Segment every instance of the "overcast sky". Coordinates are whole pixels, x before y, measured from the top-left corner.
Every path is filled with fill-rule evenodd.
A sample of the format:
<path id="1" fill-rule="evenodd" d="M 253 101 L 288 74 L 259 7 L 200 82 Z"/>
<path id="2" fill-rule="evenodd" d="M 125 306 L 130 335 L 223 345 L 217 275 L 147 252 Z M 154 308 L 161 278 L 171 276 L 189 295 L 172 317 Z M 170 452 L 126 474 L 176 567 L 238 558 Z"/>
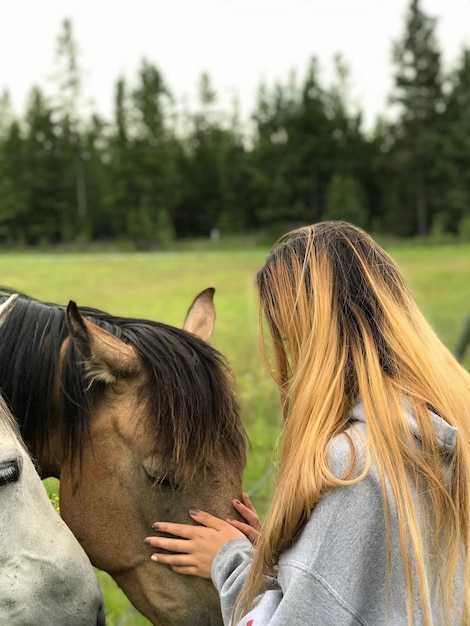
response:
<path id="1" fill-rule="evenodd" d="M 219 95 L 229 108 L 233 93 L 240 99 L 242 116 L 247 116 L 254 108 L 256 90 L 262 79 L 270 86 L 277 80 L 286 82 L 292 68 L 303 78 L 310 57 L 317 56 L 324 71 L 324 84 L 328 84 L 331 74 L 331 60 L 336 52 L 342 53 L 350 66 L 352 94 L 364 110 L 366 123 L 370 128 L 378 113 L 384 112 L 392 84 L 391 46 L 403 34 L 405 14 L 410 0 L 123 0 L 16 0 L 10 3 L 5 0 L 0 4 L 0 90 L 9 89 L 17 113 L 23 114 L 27 95 L 33 84 L 38 84 L 51 94 L 56 42 L 64 18 L 71 19 L 80 52 L 80 64 L 85 73 L 85 93 L 103 115 L 111 118 L 115 83 L 121 74 L 133 82 L 141 59 L 145 57 L 157 65 L 177 100 L 194 96 L 198 79 L 203 71 L 208 72 Z M 438 18 L 437 37 L 443 53 L 444 67 L 456 63 L 463 45 L 470 46 L 470 0 L 420 0 L 424 12 Z"/>

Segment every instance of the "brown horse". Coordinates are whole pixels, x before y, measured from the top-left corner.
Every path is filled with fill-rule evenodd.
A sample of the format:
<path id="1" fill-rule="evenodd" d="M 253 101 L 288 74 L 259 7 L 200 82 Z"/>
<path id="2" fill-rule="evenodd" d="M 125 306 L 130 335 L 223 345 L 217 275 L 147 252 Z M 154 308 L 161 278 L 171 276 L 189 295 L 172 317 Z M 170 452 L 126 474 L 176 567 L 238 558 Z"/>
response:
<path id="1" fill-rule="evenodd" d="M 208 344 L 215 321 L 212 288 L 200 293 L 189 309 L 183 329 L 147 320 L 116 317 L 91 308 L 78 308 L 71 302 L 67 307 L 46 303 L 21 295 L 0 331 L 0 384 L 18 420 L 23 437 L 39 464 L 42 477 L 55 476 L 60 480 L 61 514 L 95 565 L 111 575 L 138 610 L 154 624 L 178 626 L 221 623 L 218 596 L 210 581 L 179 575 L 150 560 L 151 549 L 142 542 L 156 519 L 189 522 L 188 508 L 200 507 L 222 517 L 235 515 L 229 501 L 240 496 L 247 444 L 233 390 L 233 381 L 224 358 Z M 0 302 L 13 291 L 2 288 Z"/>

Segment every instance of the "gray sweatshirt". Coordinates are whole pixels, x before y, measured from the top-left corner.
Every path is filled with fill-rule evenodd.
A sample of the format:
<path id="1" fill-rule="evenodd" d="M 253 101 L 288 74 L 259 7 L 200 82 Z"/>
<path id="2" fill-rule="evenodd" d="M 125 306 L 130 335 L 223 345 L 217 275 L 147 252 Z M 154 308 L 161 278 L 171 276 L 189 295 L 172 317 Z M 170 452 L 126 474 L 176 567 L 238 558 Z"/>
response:
<path id="1" fill-rule="evenodd" d="M 373 463 L 366 477 L 357 484 L 334 488 L 314 507 L 310 519 L 292 546 L 279 557 L 277 578 L 266 577 L 264 591 L 257 598 L 252 610 L 238 622 L 238 626 L 380 626 L 384 625 L 407 626 L 406 589 L 402 564 L 396 513 L 393 497 L 388 498 L 390 527 L 391 571 L 387 589 L 386 535 L 382 494 L 376 467 Z M 248 572 L 254 549 L 248 539 L 234 539 L 225 544 L 217 553 L 212 566 L 212 578 L 220 596 L 224 625 L 231 624 L 232 608 Z M 425 564 L 429 598 L 429 608 L 433 626 L 442 626 L 445 622 L 441 615 L 436 573 L 430 558 L 425 558 Z M 330 467 L 337 476 L 343 476 L 350 460 L 350 450 L 345 434 L 334 437 L 329 452 Z M 363 407 L 359 403 L 352 412 L 352 424 L 348 431 L 354 441 L 359 467 L 364 457 L 365 418 Z M 425 556 L 429 554 L 426 545 L 431 540 L 429 528 L 431 524 L 426 494 L 414 491 Z M 447 454 L 454 449 L 457 431 L 432 412 L 432 418 L 443 454 Z M 416 576 L 413 599 L 413 625 L 423 624 Z M 455 605 L 460 612 L 463 601 L 463 574 L 456 575 L 454 590 Z M 415 435 L 420 436 L 414 416 L 407 410 L 407 415 Z M 453 614 L 450 625 L 461 624 L 460 616 Z"/>

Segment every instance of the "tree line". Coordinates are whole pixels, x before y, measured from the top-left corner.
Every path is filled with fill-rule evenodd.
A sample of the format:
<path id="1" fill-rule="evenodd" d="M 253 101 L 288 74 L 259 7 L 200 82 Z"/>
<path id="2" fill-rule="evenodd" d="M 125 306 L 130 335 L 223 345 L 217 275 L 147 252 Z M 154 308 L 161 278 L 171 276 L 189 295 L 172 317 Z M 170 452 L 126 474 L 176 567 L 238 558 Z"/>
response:
<path id="1" fill-rule="evenodd" d="M 451 72 L 444 72 L 436 33 L 436 20 L 424 13 L 418 0 L 410 0 L 402 37 L 392 45 L 394 85 L 390 98 L 394 119 L 380 118 L 372 132 L 364 130 L 361 107 L 350 103 L 348 66 L 341 57 L 336 57 L 334 85 L 326 87 L 321 81 L 319 60 L 312 58 L 305 75 L 299 78 L 294 71 L 283 84 L 260 85 L 249 128 L 241 123 L 235 103 L 231 112 L 222 111 L 209 76 L 204 73 L 199 80 L 196 110 L 183 109 L 173 96 L 167 82 L 155 64 L 143 59 L 133 85 L 121 78 L 116 82 L 113 120 L 82 112 L 83 78 L 71 21 L 64 20 L 57 42 L 57 70 L 55 78 L 60 98 L 51 98 L 39 87 L 32 87 L 23 117 L 14 115 L 7 91 L 0 98 L 0 243 L 7 245 L 38 245 L 86 241 L 127 240 L 140 250 L 164 246 L 175 238 L 206 236 L 214 229 L 233 233 L 264 228 L 274 224 L 315 222 L 321 219 L 346 219 L 370 230 L 408 237 L 438 232 L 470 237 L 470 49 L 463 49 Z"/>

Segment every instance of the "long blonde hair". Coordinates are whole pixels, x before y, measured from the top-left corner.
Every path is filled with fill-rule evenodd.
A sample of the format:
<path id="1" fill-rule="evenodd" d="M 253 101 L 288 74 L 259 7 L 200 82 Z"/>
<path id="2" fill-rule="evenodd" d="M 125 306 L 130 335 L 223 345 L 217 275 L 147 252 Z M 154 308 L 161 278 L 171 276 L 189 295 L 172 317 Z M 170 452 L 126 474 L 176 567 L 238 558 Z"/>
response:
<path id="1" fill-rule="evenodd" d="M 434 553 L 444 574 L 440 584 L 443 617 L 448 620 L 453 609 L 452 582 L 464 548 L 465 593 L 462 623 L 470 623 L 470 518 L 470 376 L 455 360 L 422 316 L 392 259 L 364 231 L 344 222 L 324 222 L 290 232 L 276 244 L 257 278 L 259 296 L 261 343 L 264 347 L 266 330 L 271 338 L 272 354 L 263 356 L 279 388 L 284 419 L 275 494 L 263 525 L 250 571 L 235 611 L 247 612 L 261 587 L 263 574 L 278 562 L 279 554 L 289 547 L 310 516 L 312 508 L 329 489 L 359 481 L 368 470 L 368 466 L 359 478 L 335 477 L 327 463 L 327 448 L 333 437 L 347 428 L 348 413 L 360 397 L 366 410 L 368 456 L 377 464 L 382 487 L 387 535 L 388 521 L 385 485 L 388 480 L 395 500 L 407 593 L 408 623 L 412 614 L 412 572 L 417 574 L 424 626 L 430 623 L 423 554 L 417 517 L 409 480 L 426 481 L 433 515 Z M 458 429 L 455 451 L 443 466 L 428 408 Z M 403 412 L 403 397 L 410 401 L 422 436 L 421 448 L 416 445 Z M 445 481 L 444 473 L 452 475 L 450 487 Z"/>

